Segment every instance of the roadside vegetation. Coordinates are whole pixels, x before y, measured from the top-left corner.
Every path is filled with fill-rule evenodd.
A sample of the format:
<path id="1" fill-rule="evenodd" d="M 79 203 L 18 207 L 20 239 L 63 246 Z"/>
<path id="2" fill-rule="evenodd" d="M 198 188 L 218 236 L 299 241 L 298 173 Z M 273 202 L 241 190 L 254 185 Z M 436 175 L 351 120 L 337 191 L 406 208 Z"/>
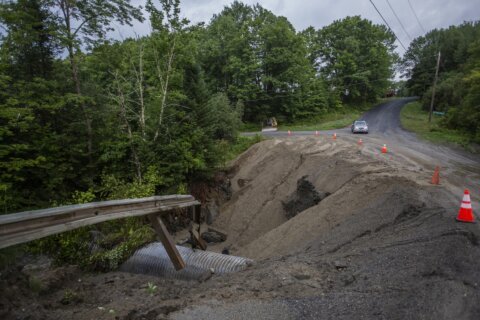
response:
<path id="1" fill-rule="evenodd" d="M 351 125 L 354 121 L 359 119 L 363 114 L 374 106 L 393 98 L 381 98 L 377 102 L 365 103 L 359 103 L 354 106 L 346 105 L 341 108 L 332 110 L 327 113 L 316 116 L 309 119 L 300 120 L 293 123 L 281 124 L 279 126 L 279 130 L 305 131 L 326 130 L 345 128 Z"/>
<path id="2" fill-rule="evenodd" d="M 256 135 L 251 137 L 241 136 L 236 139 L 235 143 L 231 143 L 225 142 L 226 150 L 222 151 L 223 158 L 225 165 L 230 161 L 234 159 L 253 145 L 264 140 L 263 136 L 259 135 Z"/>
<path id="3" fill-rule="evenodd" d="M 362 115 L 364 111 L 358 108 L 350 108 L 346 107 L 336 111 L 331 111 L 328 113 L 319 115 L 310 119 L 306 119 L 295 121 L 294 123 L 280 124 L 278 126 L 278 130 L 306 131 L 325 130 L 343 128 L 351 124 Z M 249 123 L 241 126 L 241 131 L 246 132 L 259 132 L 263 127 L 262 123 L 257 124 Z"/>
<path id="4" fill-rule="evenodd" d="M 235 1 L 204 24 L 193 24 L 181 17 L 179 0 L 144 1 L 145 14 L 129 0 L 81 1 L 11 0 L 0 3 L 0 159 L 0 205 L 2 214 L 33 209 L 103 200 L 142 197 L 158 194 L 190 194 L 190 186 L 200 179 L 206 179 L 238 154 L 260 139 L 239 137 L 240 130 L 275 116 L 282 126 L 289 123 L 308 127 L 312 119 L 324 122 L 319 130 L 347 125 L 362 112 L 360 105 L 374 102 L 392 87 L 393 65 L 399 58 L 394 52 L 394 36 L 386 27 L 357 16 L 344 18 L 320 29 L 295 30 L 287 18 L 276 15 L 258 4 L 251 6 Z M 113 267 L 138 246 L 152 240 L 152 232 L 142 219 L 126 219 L 47 238 L 30 246 L 33 251 L 54 253 L 60 262 L 79 262 L 105 269 Z M 107 37 L 113 25 L 129 25 L 147 20 L 153 31 L 147 36 L 118 40 Z M 101 235 L 102 247 L 110 249 L 90 255 L 87 244 L 98 231 Z"/>
<path id="5" fill-rule="evenodd" d="M 343 128 L 352 124 L 354 120 L 358 119 L 362 115 L 364 111 L 358 108 L 343 108 L 335 112 L 333 112 L 310 119 L 301 121 L 291 124 L 279 124 L 279 130 L 305 131 L 326 130 L 332 129 Z"/>
<path id="6" fill-rule="evenodd" d="M 419 102 L 412 102 L 403 107 L 401 114 L 401 121 L 402 127 L 417 134 L 417 135 L 426 140 L 437 143 L 449 143 L 461 146 L 470 151 L 475 151 L 471 144 L 471 136 L 465 132 L 457 129 L 449 129 L 446 125 L 446 118 L 443 116 L 433 115 L 431 124 L 428 121 L 429 113 L 422 109 L 422 104 Z"/>
<path id="7" fill-rule="evenodd" d="M 466 22 L 458 26 L 451 26 L 446 29 L 435 29 L 413 40 L 404 56 L 402 64 L 405 76 L 409 79 L 406 83 L 406 88 L 410 95 L 420 97 L 420 104 L 423 111 L 429 110 L 432 95 L 433 83 L 438 55 L 440 51 L 440 66 L 434 102 L 434 110 L 447 113 L 440 124 L 429 124 L 425 121 L 422 129 L 420 122 L 415 126 L 424 136 L 434 140 L 444 140 L 464 144 L 470 142 L 480 143 L 480 21 Z M 416 104 L 405 111 L 413 117 L 413 110 L 421 110 Z M 415 118 L 421 118 L 425 115 L 419 114 Z M 460 138 L 458 132 L 462 133 Z"/>

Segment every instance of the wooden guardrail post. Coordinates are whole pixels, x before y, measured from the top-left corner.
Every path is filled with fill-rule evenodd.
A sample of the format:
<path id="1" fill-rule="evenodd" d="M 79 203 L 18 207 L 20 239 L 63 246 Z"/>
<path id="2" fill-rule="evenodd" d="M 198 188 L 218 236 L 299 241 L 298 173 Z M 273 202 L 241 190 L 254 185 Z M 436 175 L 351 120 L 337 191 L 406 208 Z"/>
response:
<path id="1" fill-rule="evenodd" d="M 183 259 L 179 253 L 171 236 L 165 226 L 161 218 L 158 214 L 149 214 L 148 217 L 157 234 L 172 262 L 174 266 L 177 271 L 185 268 L 185 263 Z"/>

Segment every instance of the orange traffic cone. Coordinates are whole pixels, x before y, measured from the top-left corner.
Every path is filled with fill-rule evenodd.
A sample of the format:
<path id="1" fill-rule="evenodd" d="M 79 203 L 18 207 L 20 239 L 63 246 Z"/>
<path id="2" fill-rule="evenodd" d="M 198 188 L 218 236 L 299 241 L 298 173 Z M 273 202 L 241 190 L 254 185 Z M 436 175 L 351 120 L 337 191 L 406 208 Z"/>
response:
<path id="1" fill-rule="evenodd" d="M 463 199 L 461 205 L 460 210 L 456 219 L 456 220 L 460 222 L 475 223 L 470 198 L 469 190 L 465 188 Z"/>
<path id="2" fill-rule="evenodd" d="M 337 134 L 335 133 L 333 133 L 333 140 L 336 140 L 337 136 Z"/>
<path id="3" fill-rule="evenodd" d="M 439 185 L 440 184 L 439 173 L 439 166 L 436 166 L 434 173 L 431 180 L 431 184 Z"/>
<path id="4" fill-rule="evenodd" d="M 288 130 L 288 136 L 291 136 L 292 134 L 290 130 Z"/>
<path id="5" fill-rule="evenodd" d="M 363 145 L 363 142 L 361 138 L 358 140 L 358 145 L 361 146 Z"/>
<path id="6" fill-rule="evenodd" d="M 317 131 L 315 131 L 315 136 L 319 136 L 319 132 Z"/>
<path id="7" fill-rule="evenodd" d="M 381 149 L 381 153 L 387 153 L 387 148 L 385 143 Z"/>

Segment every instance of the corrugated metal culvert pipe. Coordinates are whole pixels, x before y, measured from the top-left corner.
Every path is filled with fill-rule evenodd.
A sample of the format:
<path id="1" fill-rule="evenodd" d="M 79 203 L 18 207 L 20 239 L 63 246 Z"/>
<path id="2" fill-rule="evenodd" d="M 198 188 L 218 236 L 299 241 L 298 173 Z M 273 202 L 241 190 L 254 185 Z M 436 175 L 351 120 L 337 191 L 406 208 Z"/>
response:
<path id="1" fill-rule="evenodd" d="M 211 252 L 199 250 L 194 250 L 190 248 L 180 246 L 176 246 L 180 254 L 186 263 L 186 267 L 180 271 L 176 271 L 163 245 L 159 242 L 154 242 L 136 251 L 120 268 L 121 271 L 134 273 L 151 275 L 174 279 L 193 280 L 201 279 L 210 275 L 212 271 L 216 274 L 220 274 L 236 272 L 243 270 L 254 262 L 250 259 Z"/>

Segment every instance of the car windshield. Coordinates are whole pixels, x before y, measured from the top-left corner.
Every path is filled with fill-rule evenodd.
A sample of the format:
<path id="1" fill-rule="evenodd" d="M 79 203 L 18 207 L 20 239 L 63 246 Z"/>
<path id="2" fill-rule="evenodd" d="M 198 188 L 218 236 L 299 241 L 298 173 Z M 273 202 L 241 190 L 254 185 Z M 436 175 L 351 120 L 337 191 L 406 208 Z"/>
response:
<path id="1" fill-rule="evenodd" d="M 364 121 L 356 121 L 355 124 L 357 126 L 365 126 L 366 124 L 366 122 Z"/>

